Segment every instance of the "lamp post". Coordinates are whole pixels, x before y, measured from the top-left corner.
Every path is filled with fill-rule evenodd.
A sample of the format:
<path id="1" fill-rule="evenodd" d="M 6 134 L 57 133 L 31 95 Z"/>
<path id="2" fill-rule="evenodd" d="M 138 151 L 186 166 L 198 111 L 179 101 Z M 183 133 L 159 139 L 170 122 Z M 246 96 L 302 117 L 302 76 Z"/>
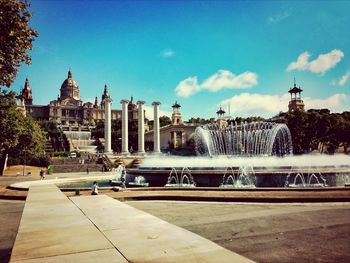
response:
<path id="1" fill-rule="evenodd" d="M 24 148 L 24 161 L 23 172 L 23 176 L 25 176 L 26 161 L 26 145 Z"/>

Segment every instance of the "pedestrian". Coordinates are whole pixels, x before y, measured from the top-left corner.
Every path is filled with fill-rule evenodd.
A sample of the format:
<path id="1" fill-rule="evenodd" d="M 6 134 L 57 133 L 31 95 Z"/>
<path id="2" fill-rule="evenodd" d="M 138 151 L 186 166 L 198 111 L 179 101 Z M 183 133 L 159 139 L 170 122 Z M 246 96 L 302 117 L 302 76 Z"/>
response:
<path id="1" fill-rule="evenodd" d="M 40 173 L 40 180 L 43 180 L 43 170 L 41 168 Z"/>
<path id="2" fill-rule="evenodd" d="M 89 176 L 89 167 L 86 168 L 86 172 Z"/>
<path id="3" fill-rule="evenodd" d="M 98 195 L 98 186 L 96 181 L 94 181 L 92 187 L 91 188 L 92 190 L 91 195 Z"/>

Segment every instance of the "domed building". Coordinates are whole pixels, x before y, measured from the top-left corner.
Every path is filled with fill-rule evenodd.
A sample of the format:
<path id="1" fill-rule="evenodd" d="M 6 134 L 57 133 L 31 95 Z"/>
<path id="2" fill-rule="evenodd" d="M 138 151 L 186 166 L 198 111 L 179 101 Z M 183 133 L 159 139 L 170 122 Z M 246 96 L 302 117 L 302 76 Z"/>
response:
<path id="1" fill-rule="evenodd" d="M 69 70 L 67 78 L 63 82 L 60 89 L 60 96 L 56 100 L 50 101 L 49 106 L 49 119 L 56 120 L 57 123 L 63 126 L 78 126 L 84 124 L 83 115 L 84 117 L 83 110 L 82 101 L 79 95 L 79 87 L 77 83 L 73 78 L 71 70 Z"/>
<path id="2" fill-rule="evenodd" d="M 105 84 L 100 106 L 99 106 L 97 95 L 94 103 L 89 102 L 83 103 L 80 96 L 80 89 L 78 83 L 73 78 L 72 70 L 69 70 L 67 77 L 63 82 L 60 89 L 60 94 L 56 100 L 52 100 L 48 105 L 32 105 L 33 98 L 32 91 L 30 88 L 28 77 L 26 80 L 24 87 L 18 97 L 25 109 L 27 114 L 38 120 L 55 120 L 59 126 L 65 131 L 84 130 L 88 130 L 99 122 L 104 122 L 105 116 L 104 117 L 105 111 L 104 107 L 106 98 L 110 97 L 107 85 Z M 137 119 L 137 107 L 134 107 L 133 97 L 130 102 L 129 115 L 133 119 Z M 121 110 L 117 109 L 112 110 L 112 120 L 121 119 Z"/>

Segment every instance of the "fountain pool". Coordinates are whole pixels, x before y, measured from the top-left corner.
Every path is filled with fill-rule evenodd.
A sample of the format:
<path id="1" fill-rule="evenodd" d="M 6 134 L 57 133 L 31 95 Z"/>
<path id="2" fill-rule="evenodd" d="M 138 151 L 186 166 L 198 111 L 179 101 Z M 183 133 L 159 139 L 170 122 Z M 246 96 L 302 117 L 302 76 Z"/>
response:
<path id="1" fill-rule="evenodd" d="M 239 175 L 243 167 L 250 167 L 254 171 L 255 179 L 255 187 L 285 187 L 287 176 L 296 171 L 306 175 L 309 174 L 321 174 L 326 181 L 326 186 L 344 186 L 345 182 L 344 179 L 349 178 L 350 174 L 350 156 L 342 154 L 331 155 L 311 154 L 306 155 L 278 157 L 274 156 L 244 157 L 238 156 L 221 156 L 207 157 L 203 156 L 191 157 L 167 156 L 155 157 L 147 157 L 141 165 L 137 168 L 128 170 L 128 175 L 133 176 L 142 175 L 151 186 L 165 186 L 168 182 L 172 170 L 175 169 L 179 173 L 185 166 L 189 170 L 197 186 L 206 187 L 219 187 L 223 182 L 223 177 L 229 168 L 234 175 Z M 309 179 L 305 178 L 306 182 Z"/>

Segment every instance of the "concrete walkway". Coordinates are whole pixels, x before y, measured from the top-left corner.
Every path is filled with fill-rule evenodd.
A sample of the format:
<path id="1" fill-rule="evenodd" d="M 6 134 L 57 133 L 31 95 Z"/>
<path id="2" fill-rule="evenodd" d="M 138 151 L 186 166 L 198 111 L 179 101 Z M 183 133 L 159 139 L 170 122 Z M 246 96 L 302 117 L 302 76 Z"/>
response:
<path id="1" fill-rule="evenodd" d="M 200 236 L 155 217 L 104 195 L 72 197 L 68 199 L 55 185 L 39 185 L 30 187 L 11 258 L 11 262 L 140 262 L 253 262 L 248 259 L 230 251 Z"/>
<path id="2" fill-rule="evenodd" d="M 114 247 L 79 209 L 54 185 L 47 185 L 43 186 L 32 186 L 29 191 L 12 254 L 10 262 L 98 262 L 101 258 L 111 262 L 127 262 Z"/>
<path id="3" fill-rule="evenodd" d="M 51 178 L 50 178 L 43 180 L 26 181 L 15 183 L 10 185 L 11 189 L 24 190 L 28 190 L 30 186 L 45 185 L 57 184 L 59 183 L 61 184 L 66 183 L 79 182 L 97 180 L 105 180 L 112 179 L 116 176 L 114 173 L 110 172 L 100 173 L 102 172 L 92 172 L 88 175 L 85 173 L 68 173 L 70 174 L 65 173 L 50 175 Z"/>

